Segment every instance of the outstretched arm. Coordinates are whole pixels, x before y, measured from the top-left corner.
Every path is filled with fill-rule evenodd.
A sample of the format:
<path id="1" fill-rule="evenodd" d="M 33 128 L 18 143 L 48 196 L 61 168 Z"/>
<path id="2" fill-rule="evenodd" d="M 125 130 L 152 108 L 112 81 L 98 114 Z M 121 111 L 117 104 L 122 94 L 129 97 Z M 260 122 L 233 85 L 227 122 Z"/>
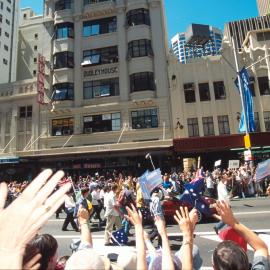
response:
<path id="1" fill-rule="evenodd" d="M 144 233 L 142 223 L 142 218 L 141 213 L 138 213 L 136 209 L 132 203 L 132 209 L 128 207 L 126 207 L 128 213 L 125 217 L 134 225 L 135 229 L 136 240 L 137 260 L 137 269 L 147 270 L 146 257 L 146 250 L 144 242 Z"/>
<path id="2" fill-rule="evenodd" d="M 80 225 L 81 231 L 81 243 L 86 243 L 90 245 L 91 247 L 93 246 L 92 235 L 88 224 L 89 216 L 89 211 L 84 208 L 80 207 L 80 208 L 78 211 L 78 221 Z"/>
<path id="3" fill-rule="evenodd" d="M 239 222 L 234 216 L 232 211 L 228 203 L 224 201 L 220 201 L 222 202 L 217 202 L 217 210 L 223 221 L 225 223 L 230 226 L 244 238 L 249 245 L 253 248 L 255 252 L 255 256 L 261 256 L 268 257 L 268 250 L 267 246 L 264 241 L 257 236 L 257 235 L 244 225 Z"/>
<path id="4" fill-rule="evenodd" d="M 173 270 L 175 269 L 171 252 L 169 241 L 167 234 L 165 221 L 159 216 L 156 216 L 155 219 L 155 223 L 162 240 L 162 269 Z"/>

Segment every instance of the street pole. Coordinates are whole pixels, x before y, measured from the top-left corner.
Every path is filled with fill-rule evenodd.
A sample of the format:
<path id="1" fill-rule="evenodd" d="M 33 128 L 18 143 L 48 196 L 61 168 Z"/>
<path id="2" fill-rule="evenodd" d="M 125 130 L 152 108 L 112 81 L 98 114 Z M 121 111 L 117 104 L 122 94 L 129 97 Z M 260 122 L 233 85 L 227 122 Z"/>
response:
<path id="1" fill-rule="evenodd" d="M 234 36 L 232 39 L 233 49 L 235 61 L 237 76 L 239 87 L 241 102 L 244 115 L 244 122 L 246 131 L 246 135 L 248 135 L 249 131 L 248 133 L 247 117 L 246 114 L 244 101 L 243 98 L 243 86 L 241 81 L 239 65 L 237 54 L 236 46 Z"/>

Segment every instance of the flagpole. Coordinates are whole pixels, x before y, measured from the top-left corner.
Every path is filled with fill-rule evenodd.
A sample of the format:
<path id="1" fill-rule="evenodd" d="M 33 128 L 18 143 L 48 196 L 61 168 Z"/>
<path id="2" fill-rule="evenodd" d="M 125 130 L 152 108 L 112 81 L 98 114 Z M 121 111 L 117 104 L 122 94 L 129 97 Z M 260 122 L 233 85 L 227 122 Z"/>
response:
<path id="1" fill-rule="evenodd" d="M 243 98 L 243 86 L 241 81 L 239 65 L 237 54 L 236 46 L 235 42 L 235 38 L 233 36 L 232 39 L 233 49 L 234 55 L 236 68 L 237 76 L 239 87 L 241 101 L 243 113 L 244 115 L 244 121 L 246 133 L 247 136 L 249 133 L 248 128 L 247 117 L 246 113 L 245 106 Z"/>

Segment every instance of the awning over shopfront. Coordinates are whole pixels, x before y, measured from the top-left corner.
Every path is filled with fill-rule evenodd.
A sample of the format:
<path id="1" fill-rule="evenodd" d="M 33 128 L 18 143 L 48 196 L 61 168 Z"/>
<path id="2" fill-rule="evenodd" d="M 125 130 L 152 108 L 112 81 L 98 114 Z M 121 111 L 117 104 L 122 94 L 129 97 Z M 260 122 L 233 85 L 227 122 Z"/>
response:
<path id="1" fill-rule="evenodd" d="M 242 148 L 245 149 L 244 142 L 244 134 L 236 134 L 234 135 L 215 136 L 207 137 L 188 138 L 178 139 L 174 139 L 173 144 L 174 151 L 178 152 L 189 153 L 191 152 L 196 153 L 200 153 L 208 151 L 222 151 Z M 264 147 L 270 145 L 270 132 L 266 132 L 262 133 L 250 133 L 251 145 L 253 147 Z"/>

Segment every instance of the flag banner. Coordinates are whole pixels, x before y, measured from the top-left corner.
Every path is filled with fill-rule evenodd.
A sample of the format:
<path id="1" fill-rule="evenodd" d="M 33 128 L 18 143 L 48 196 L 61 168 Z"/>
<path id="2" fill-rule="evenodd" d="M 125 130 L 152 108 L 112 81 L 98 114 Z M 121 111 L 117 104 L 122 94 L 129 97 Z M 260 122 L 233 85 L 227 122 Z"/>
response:
<path id="1" fill-rule="evenodd" d="M 253 100 L 252 96 L 249 81 L 250 83 L 250 78 L 248 73 L 245 67 L 244 66 L 240 72 L 240 76 L 242 85 L 243 93 L 242 92 L 243 98 L 243 102 L 244 108 L 242 108 L 242 111 L 239 126 L 239 132 L 242 133 L 246 133 L 246 129 L 249 132 L 253 132 L 255 131 L 254 110 Z M 236 79 L 235 84 L 239 91 L 240 91 L 240 89 L 238 79 Z M 247 127 L 246 127 L 244 119 L 244 111 L 246 115 Z"/>
<path id="2" fill-rule="evenodd" d="M 151 198 L 150 193 L 157 187 L 162 184 L 163 181 L 160 169 L 157 169 L 151 172 L 147 171 L 139 178 L 139 181 L 144 199 L 146 199 L 150 200 Z"/>
<path id="3" fill-rule="evenodd" d="M 195 178 L 189 183 L 194 183 L 198 181 L 199 180 L 203 179 L 204 181 L 205 175 L 202 169 L 198 169 L 196 173 L 196 174 Z"/>
<path id="4" fill-rule="evenodd" d="M 255 175 L 255 180 L 258 181 L 259 181 L 270 175 L 270 159 L 267 160 L 258 164 Z"/>
<path id="5" fill-rule="evenodd" d="M 221 166 L 221 164 L 222 160 L 219 160 L 215 161 L 214 167 L 215 166 L 216 167 Z"/>

